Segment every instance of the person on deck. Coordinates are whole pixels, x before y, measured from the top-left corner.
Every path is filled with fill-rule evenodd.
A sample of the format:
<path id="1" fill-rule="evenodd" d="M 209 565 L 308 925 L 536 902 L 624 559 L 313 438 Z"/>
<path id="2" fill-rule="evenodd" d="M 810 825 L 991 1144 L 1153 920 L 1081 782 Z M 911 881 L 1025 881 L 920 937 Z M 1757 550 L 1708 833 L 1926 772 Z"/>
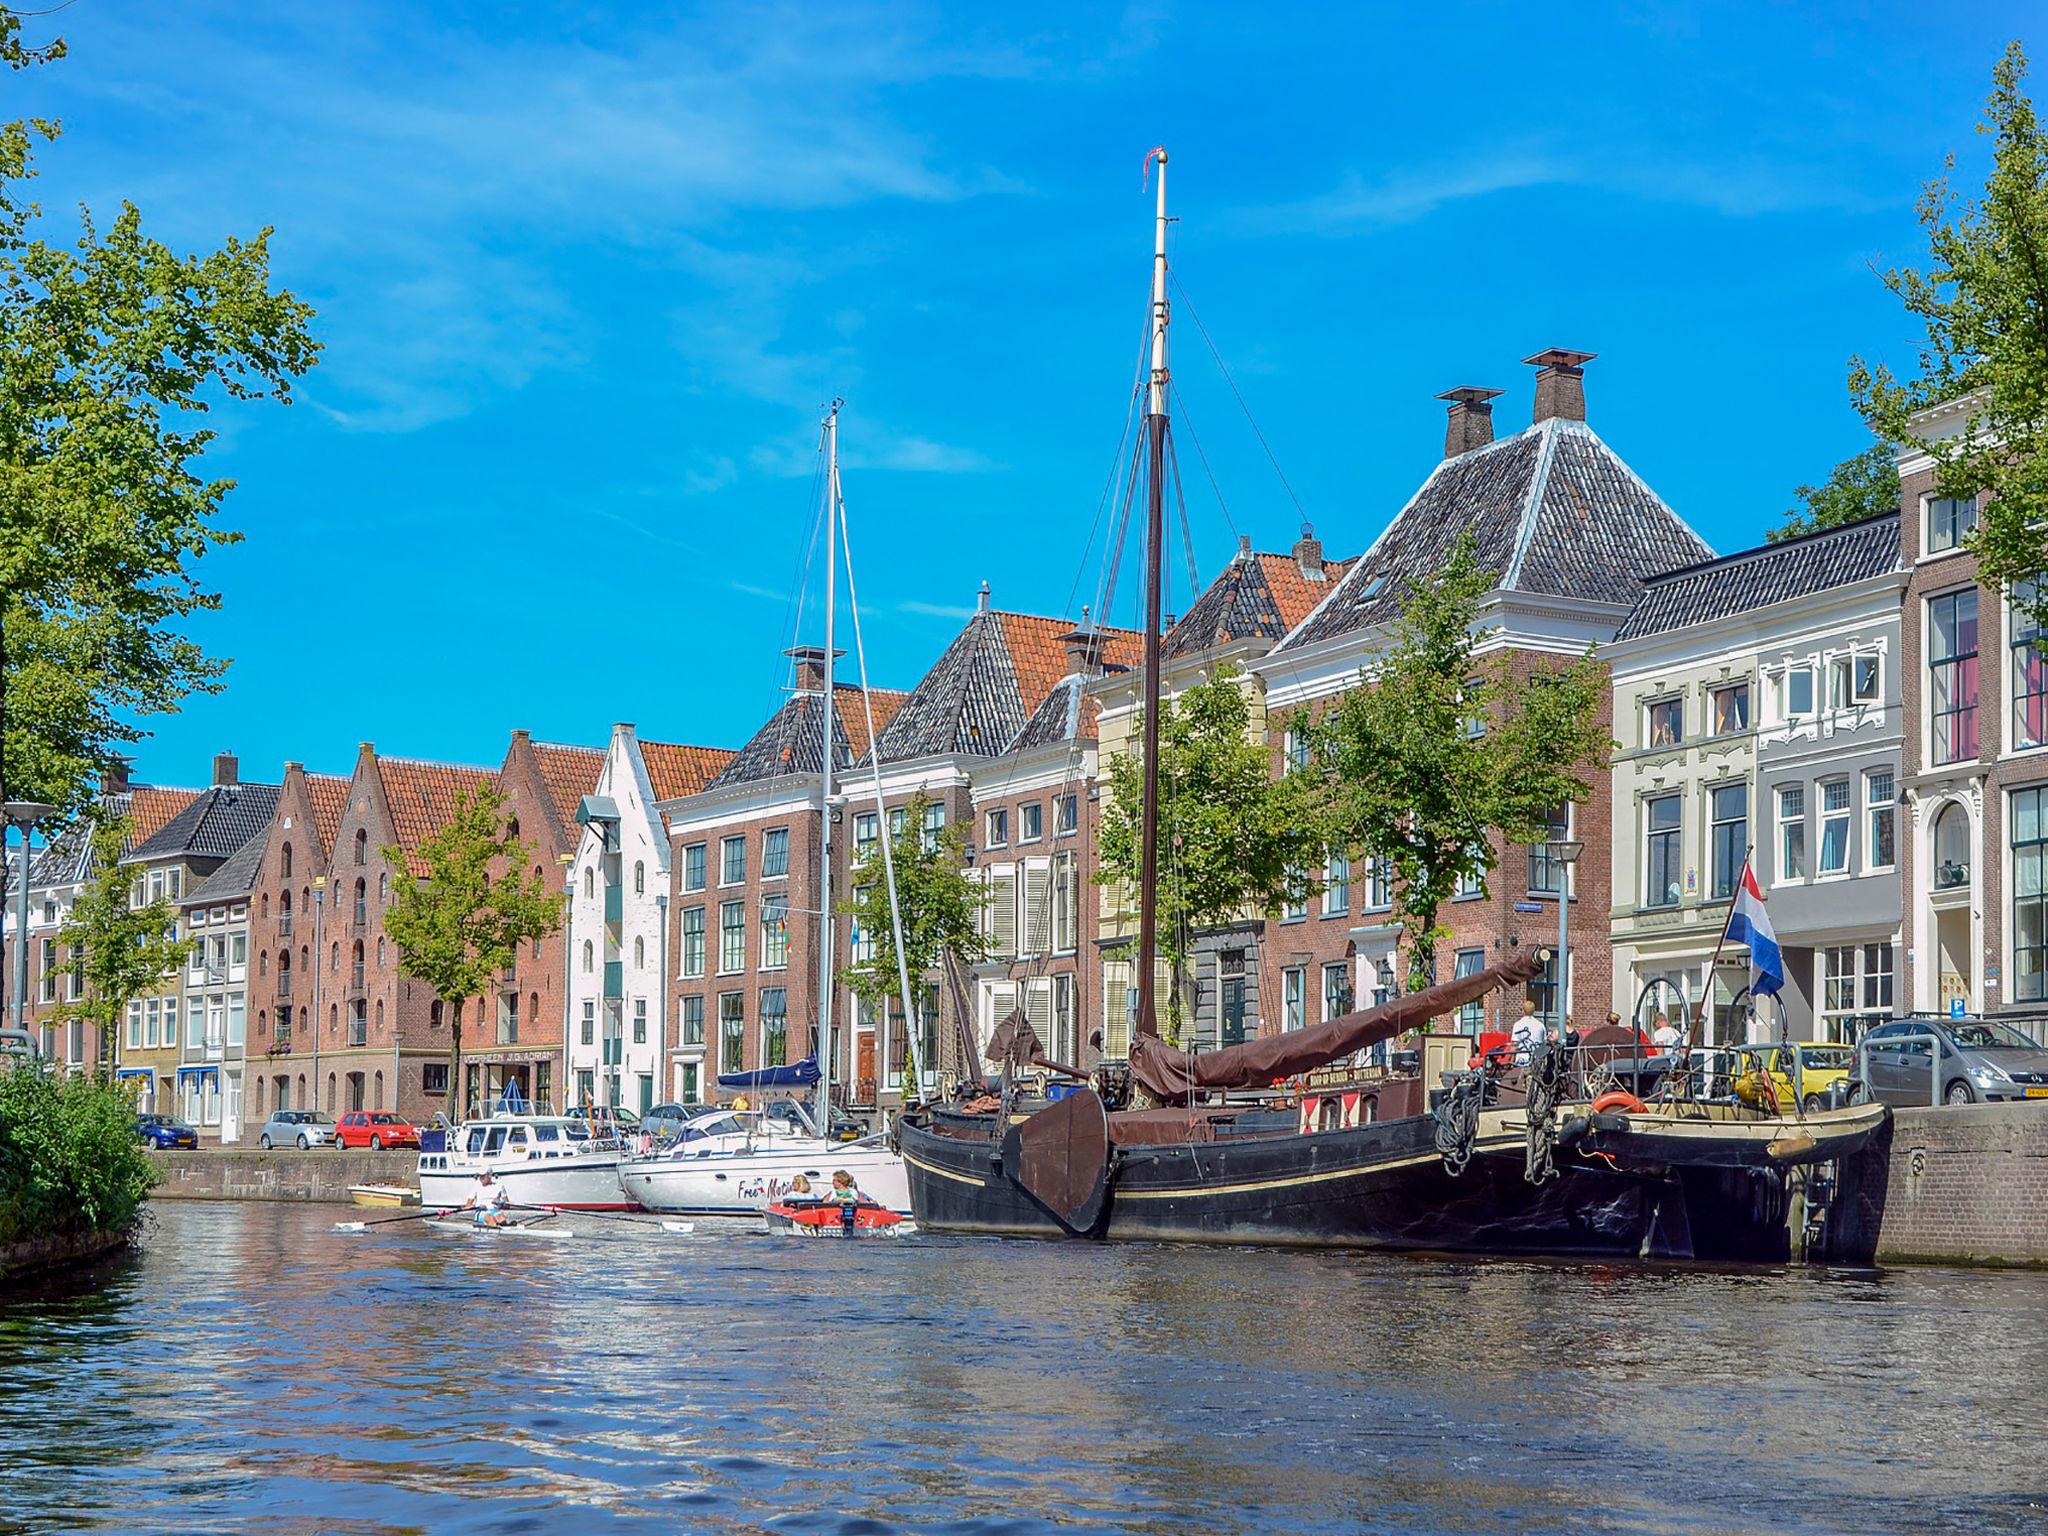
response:
<path id="1" fill-rule="evenodd" d="M 1511 1028 L 1511 1039 L 1514 1049 L 1516 1066 L 1528 1067 L 1535 1048 L 1544 1042 L 1547 1030 L 1536 1012 L 1536 1004 L 1534 998 L 1525 998 L 1523 1010 Z"/>
<path id="2" fill-rule="evenodd" d="M 1656 1014 L 1651 1039 L 1652 1044 L 1660 1050 L 1680 1047 L 1684 1041 L 1684 1034 L 1671 1024 L 1666 1014 L 1661 1011 Z"/>
<path id="3" fill-rule="evenodd" d="M 865 1198 L 857 1188 L 850 1173 L 843 1169 L 835 1171 L 832 1177 L 832 1187 L 823 1198 L 830 1203 L 848 1206 L 862 1204 Z"/>

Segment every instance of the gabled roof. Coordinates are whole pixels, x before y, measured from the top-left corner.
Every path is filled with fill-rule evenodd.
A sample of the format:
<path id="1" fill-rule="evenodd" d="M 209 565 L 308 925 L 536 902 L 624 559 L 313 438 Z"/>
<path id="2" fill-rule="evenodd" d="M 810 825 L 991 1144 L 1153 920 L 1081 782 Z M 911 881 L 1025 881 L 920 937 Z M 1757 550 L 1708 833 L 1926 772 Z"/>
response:
<path id="1" fill-rule="evenodd" d="M 576 812 L 583 796 L 595 792 L 607 755 L 604 750 L 533 741 L 532 748 L 540 773 L 561 825 L 573 834 L 576 830 Z"/>
<path id="2" fill-rule="evenodd" d="M 202 792 L 198 790 L 144 785 L 134 785 L 123 795 L 103 797 L 103 803 L 125 800 L 125 807 L 114 814 L 126 814 L 131 820 L 130 847 L 149 840 L 174 817 L 189 806 Z"/>
<path id="3" fill-rule="evenodd" d="M 638 745 L 656 798 L 663 802 L 697 793 L 713 781 L 738 756 L 733 750 L 682 745 L 641 740 Z"/>
<path id="4" fill-rule="evenodd" d="M 179 906 L 190 907 L 245 900 L 255 885 L 266 849 L 267 837 L 259 835 L 250 838 L 223 864 L 180 899 Z"/>
<path id="5" fill-rule="evenodd" d="M 1617 640 L 1627 640 L 1699 624 L 1807 596 L 1902 570 L 1898 514 L 1888 514 L 1744 551 L 1672 571 L 1651 581 L 1618 633 Z"/>
<path id="6" fill-rule="evenodd" d="M 495 770 L 379 755 L 376 760 L 399 847 L 406 853 L 409 872 L 420 878 L 427 874 L 426 862 L 417 855 L 419 845 L 450 820 L 462 799 L 480 786 L 496 782 Z"/>
<path id="7" fill-rule="evenodd" d="M 821 693 L 814 690 L 797 693 L 785 702 L 704 788 L 715 789 L 784 776 L 821 773 L 823 765 Z M 851 767 L 868 750 L 867 715 L 858 685 L 848 683 L 835 686 L 834 731 L 836 767 Z M 883 734 L 908 696 L 901 691 L 873 689 L 869 693 L 877 729 Z"/>
<path id="8" fill-rule="evenodd" d="M 1293 651 L 1394 620 L 1417 583 L 1441 568 L 1461 533 L 1473 533 L 1481 566 L 1494 572 L 1498 590 L 1583 603 L 1633 605 L 1649 577 L 1711 557 L 1712 551 L 1584 422 L 1550 418 L 1520 433 L 1440 462 L 1407 505 L 1328 597 L 1275 651 Z"/>
<path id="9" fill-rule="evenodd" d="M 131 850 L 154 835 L 203 793 L 198 790 L 133 784 L 128 790 L 101 794 L 97 801 L 102 817 L 128 817 L 132 821 L 126 847 Z M 35 853 L 29 870 L 33 890 L 81 884 L 93 876 L 94 866 L 91 842 L 92 822 L 77 819 Z M 10 878 L 18 880 L 18 867 L 11 856 L 6 863 Z"/>
<path id="10" fill-rule="evenodd" d="M 1084 679 L 1069 676 L 1055 687 L 1010 745 L 1009 751 L 1020 752 L 1059 745 L 1094 736 L 1099 713 L 1099 702 L 1086 691 Z"/>
<path id="11" fill-rule="evenodd" d="M 952 754 L 994 756 L 1008 749 L 1069 672 L 1065 638 L 1075 628 L 1070 621 L 984 609 L 973 616 L 882 732 L 875 751 L 885 763 Z M 1136 660 L 1140 637 L 1130 630 L 1105 629 L 1101 632 L 1105 663 L 1125 667 Z"/>
<path id="12" fill-rule="evenodd" d="M 350 780 L 345 776 L 305 773 L 304 781 L 315 829 L 323 855 L 331 858 L 334 843 L 347 803 Z"/>
<path id="13" fill-rule="evenodd" d="M 1245 546 L 1162 640 L 1162 655 L 1167 659 L 1197 654 L 1231 642 L 1254 639 L 1280 641 L 1332 592 L 1353 560 L 1323 562 L 1320 580 L 1309 573 L 1294 554 L 1254 553 Z"/>
<path id="14" fill-rule="evenodd" d="M 277 785 L 241 783 L 214 786 L 202 791 L 149 838 L 134 842 L 125 859 L 142 860 L 169 857 L 229 857 L 253 838 L 261 837 L 274 815 L 279 792 Z"/>

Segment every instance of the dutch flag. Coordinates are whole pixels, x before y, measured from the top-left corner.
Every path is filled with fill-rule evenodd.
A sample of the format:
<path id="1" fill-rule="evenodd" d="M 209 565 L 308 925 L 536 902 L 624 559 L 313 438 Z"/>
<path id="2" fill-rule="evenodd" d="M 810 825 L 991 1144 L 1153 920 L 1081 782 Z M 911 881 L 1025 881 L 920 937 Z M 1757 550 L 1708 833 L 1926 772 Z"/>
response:
<path id="1" fill-rule="evenodd" d="M 1744 944 L 1750 952 L 1751 993 L 1756 996 L 1777 995 L 1782 991 L 1784 980 L 1782 956 L 1765 904 L 1765 898 L 1747 861 L 1744 867 L 1726 932 L 1727 941 Z"/>

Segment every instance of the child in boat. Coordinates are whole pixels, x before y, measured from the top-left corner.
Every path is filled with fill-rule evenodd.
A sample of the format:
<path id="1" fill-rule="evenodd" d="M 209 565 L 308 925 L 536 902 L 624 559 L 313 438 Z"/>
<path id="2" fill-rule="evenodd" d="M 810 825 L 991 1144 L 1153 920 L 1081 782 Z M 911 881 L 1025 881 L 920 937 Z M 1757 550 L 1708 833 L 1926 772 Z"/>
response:
<path id="1" fill-rule="evenodd" d="M 858 1190 L 850 1173 L 843 1169 L 835 1171 L 832 1177 L 832 1187 L 824 1198 L 829 1203 L 845 1206 L 854 1206 L 863 1203 L 864 1198 Z"/>

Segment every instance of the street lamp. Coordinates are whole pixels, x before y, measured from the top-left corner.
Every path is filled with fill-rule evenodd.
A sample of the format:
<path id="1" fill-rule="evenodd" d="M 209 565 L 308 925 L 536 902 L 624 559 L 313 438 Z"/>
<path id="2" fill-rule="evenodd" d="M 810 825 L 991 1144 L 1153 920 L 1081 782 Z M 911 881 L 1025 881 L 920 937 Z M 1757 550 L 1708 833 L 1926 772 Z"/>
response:
<path id="1" fill-rule="evenodd" d="M 26 1031 L 26 998 L 28 987 L 28 931 L 30 907 L 30 870 L 31 836 L 34 825 L 55 815 L 57 807 L 45 803 L 29 801 L 9 801 L 4 804 L 5 822 L 18 828 L 21 834 L 21 853 L 14 975 L 13 1026 L 16 1031 Z"/>
<path id="2" fill-rule="evenodd" d="M 1568 921 L 1571 871 L 1584 848 L 1583 842 L 1567 839 L 1555 839 L 1546 844 L 1558 868 L 1558 946 L 1554 992 L 1559 1042 L 1563 1044 L 1566 1038 L 1566 980 L 1568 973 Z"/>
<path id="3" fill-rule="evenodd" d="M 324 889 L 327 882 L 325 876 L 316 876 L 312 882 L 315 927 L 312 959 L 310 1036 L 312 1041 L 310 1066 L 311 1080 L 308 1086 L 310 1102 L 306 1107 L 317 1110 L 320 1106 L 319 1053 L 321 1038 L 321 991 L 320 980 L 324 961 L 323 944 Z"/>

